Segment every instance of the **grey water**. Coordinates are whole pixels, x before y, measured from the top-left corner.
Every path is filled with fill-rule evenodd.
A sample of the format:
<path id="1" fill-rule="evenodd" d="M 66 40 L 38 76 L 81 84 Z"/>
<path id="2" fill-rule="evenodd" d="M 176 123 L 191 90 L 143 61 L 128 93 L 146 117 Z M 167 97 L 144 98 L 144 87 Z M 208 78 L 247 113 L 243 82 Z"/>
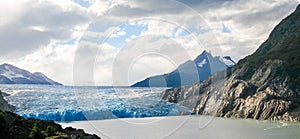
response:
<path id="1" fill-rule="evenodd" d="M 154 138 L 179 139 L 187 138 L 185 139 L 300 139 L 300 123 L 292 123 L 280 121 L 264 121 L 248 119 L 232 119 L 207 116 L 199 116 L 193 115 L 191 116 L 178 116 L 160 117 L 144 118 L 140 119 L 136 118 L 107 120 L 83 121 L 78 121 L 67 123 L 59 123 L 64 127 L 70 126 L 82 129 L 89 133 L 96 134 L 104 139 L 121 138 L 152 139 Z"/>

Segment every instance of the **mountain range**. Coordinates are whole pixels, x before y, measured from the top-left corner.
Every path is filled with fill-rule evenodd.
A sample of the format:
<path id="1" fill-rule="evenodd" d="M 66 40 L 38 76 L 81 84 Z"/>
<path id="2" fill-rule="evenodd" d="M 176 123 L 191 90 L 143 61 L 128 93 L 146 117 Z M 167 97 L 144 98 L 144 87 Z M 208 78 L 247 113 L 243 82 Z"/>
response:
<path id="1" fill-rule="evenodd" d="M 166 90 L 162 94 L 162 98 L 170 102 L 176 103 L 192 108 L 194 113 L 198 114 L 211 115 L 223 117 L 246 118 L 275 120 L 300 121 L 300 35 L 300 6 L 299 4 L 294 12 L 280 22 L 271 33 L 266 41 L 252 54 L 239 61 L 236 65 L 230 68 L 225 71 L 214 74 L 204 81 L 193 85 L 174 88 Z"/>
<path id="2" fill-rule="evenodd" d="M 5 63 L 5 64 L 0 65 L 0 84 L 35 84 L 54 85 L 62 85 L 62 84 L 52 80 L 45 75 L 43 73 L 39 72 L 32 73 L 26 70 L 22 69 L 21 69 L 10 64 Z"/>
<path id="3" fill-rule="evenodd" d="M 200 55 L 196 57 L 193 61 L 189 60 L 184 63 L 180 65 L 173 71 L 169 73 L 161 75 L 152 76 L 147 78 L 132 85 L 132 87 L 175 87 L 183 85 L 187 85 L 203 81 L 204 80 L 210 75 L 215 72 L 222 71 L 236 64 L 231 58 L 230 56 L 223 57 L 223 58 L 219 56 L 212 56 L 212 54 L 207 51 L 203 51 Z"/>

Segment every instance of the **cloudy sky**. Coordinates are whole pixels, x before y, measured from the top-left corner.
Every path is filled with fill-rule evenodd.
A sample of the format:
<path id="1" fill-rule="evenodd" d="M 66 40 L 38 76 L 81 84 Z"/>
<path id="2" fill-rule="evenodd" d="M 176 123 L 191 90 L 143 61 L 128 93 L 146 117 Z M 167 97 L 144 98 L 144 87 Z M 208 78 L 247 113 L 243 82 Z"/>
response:
<path id="1" fill-rule="evenodd" d="M 265 41 L 272 30 L 281 20 L 292 12 L 300 2 L 300 0 L 176 0 L 153 0 L 149 1 L 143 0 L 22 0 L 0 0 L 0 62 L 12 64 L 32 72 L 41 71 L 51 78 L 67 85 L 129 85 L 148 76 L 171 71 L 186 60 L 193 59 L 204 50 L 209 50 L 215 55 L 225 56 L 229 55 L 236 61 L 252 53 Z"/>

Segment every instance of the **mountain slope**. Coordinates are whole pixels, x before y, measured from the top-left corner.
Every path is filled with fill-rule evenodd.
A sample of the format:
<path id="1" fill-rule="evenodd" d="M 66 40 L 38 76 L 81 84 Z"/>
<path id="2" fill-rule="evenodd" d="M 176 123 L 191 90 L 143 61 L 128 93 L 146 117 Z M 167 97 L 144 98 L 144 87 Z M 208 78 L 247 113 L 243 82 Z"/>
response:
<path id="1" fill-rule="evenodd" d="M 279 23 L 272 32 L 267 40 L 259 47 L 255 53 L 241 60 L 233 67 L 223 72 L 216 73 L 203 82 L 193 85 L 169 89 L 162 93 L 162 98 L 171 102 L 177 103 L 184 105 L 193 109 L 194 113 L 201 114 L 205 114 L 226 117 L 251 118 L 256 119 L 282 120 L 293 121 L 300 121 L 300 48 L 300 4 L 293 13 Z"/>
<path id="2" fill-rule="evenodd" d="M 15 107 L 9 104 L 8 103 L 3 97 L 3 93 L 4 92 L 0 91 L 0 111 L 8 111 L 13 112 L 15 109 Z"/>
<path id="3" fill-rule="evenodd" d="M 30 73 L 30 72 L 19 68 L 9 64 L 4 64 L 0 65 L 0 84 L 39 84 L 58 85 L 63 85 L 50 79 L 43 74 L 38 72 L 34 73 Z"/>
<path id="4" fill-rule="evenodd" d="M 199 56 L 192 61 L 190 60 L 178 66 L 178 68 L 171 72 L 170 73 L 161 75 L 153 76 L 139 82 L 135 83 L 132 87 L 150 87 L 148 86 L 155 87 L 175 87 L 183 85 L 187 85 L 205 80 L 209 75 L 218 71 L 222 71 L 235 64 L 235 62 L 228 56 L 223 58 L 217 57 L 219 56 L 214 57 L 208 52 L 207 51 L 203 51 Z"/>

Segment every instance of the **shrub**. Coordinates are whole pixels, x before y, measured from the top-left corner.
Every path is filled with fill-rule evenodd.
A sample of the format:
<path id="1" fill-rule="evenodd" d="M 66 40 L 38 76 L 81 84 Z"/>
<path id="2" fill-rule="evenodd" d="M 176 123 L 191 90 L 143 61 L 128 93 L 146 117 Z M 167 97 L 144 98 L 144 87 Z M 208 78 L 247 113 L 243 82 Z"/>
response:
<path id="1" fill-rule="evenodd" d="M 6 125 L 5 114 L 4 116 L 3 112 L 0 112 L 0 127 L 1 131 L 3 128 L 4 130 Z"/>
<path id="2" fill-rule="evenodd" d="M 56 131 L 56 129 L 55 128 L 51 126 L 47 126 L 46 130 L 44 131 L 44 135 L 48 137 L 53 136 L 55 135 Z"/>
<path id="3" fill-rule="evenodd" d="M 44 139 L 45 137 L 42 133 L 38 126 L 38 124 L 39 123 L 35 122 L 33 127 L 30 132 L 28 137 L 31 139 Z"/>

